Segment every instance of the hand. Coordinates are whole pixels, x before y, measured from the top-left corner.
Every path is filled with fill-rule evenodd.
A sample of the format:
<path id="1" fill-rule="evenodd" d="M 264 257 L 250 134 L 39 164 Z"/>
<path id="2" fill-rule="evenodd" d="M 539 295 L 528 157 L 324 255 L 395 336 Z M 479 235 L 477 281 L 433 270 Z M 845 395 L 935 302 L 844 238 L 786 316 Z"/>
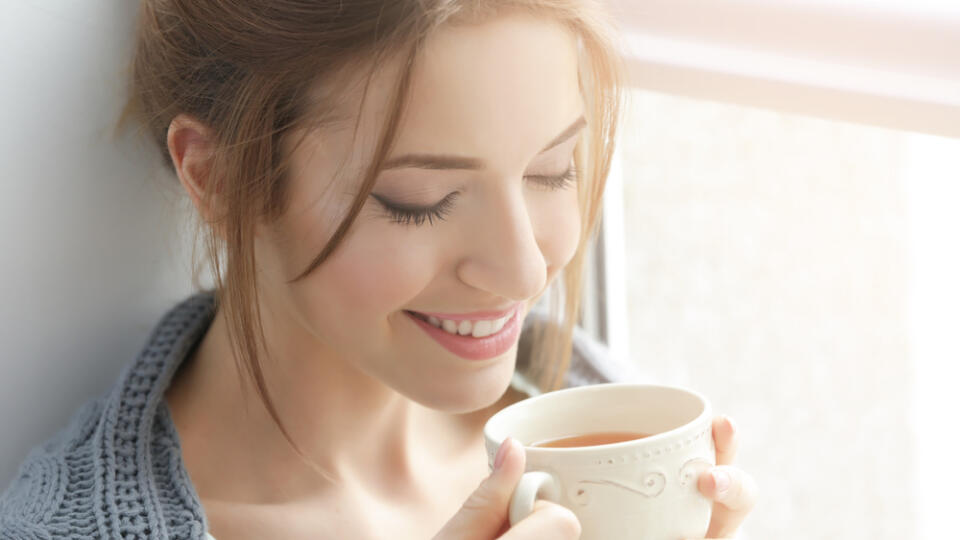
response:
<path id="1" fill-rule="evenodd" d="M 551 502 L 541 500 L 536 502 L 532 513 L 511 528 L 508 519 L 508 510 L 511 497 L 525 469 L 525 454 L 524 447 L 509 437 L 501 445 L 496 458 L 494 470 L 470 496 L 460 509 L 434 538 L 434 540 L 541 540 L 546 538 L 560 540 L 574 540 L 579 538 L 581 530 L 580 524 L 576 517 L 569 509 Z"/>
<path id="2" fill-rule="evenodd" d="M 702 473 L 698 481 L 698 488 L 703 495 L 715 501 L 713 506 L 711 520 L 707 533 L 708 539 L 732 538 L 748 514 L 755 505 L 758 495 L 758 488 L 753 478 L 738 468 L 731 466 L 739 444 L 737 430 L 731 418 L 721 416 L 713 419 L 712 430 L 716 451 L 716 467 Z M 714 479 L 714 473 L 726 478 L 726 486 Z"/>

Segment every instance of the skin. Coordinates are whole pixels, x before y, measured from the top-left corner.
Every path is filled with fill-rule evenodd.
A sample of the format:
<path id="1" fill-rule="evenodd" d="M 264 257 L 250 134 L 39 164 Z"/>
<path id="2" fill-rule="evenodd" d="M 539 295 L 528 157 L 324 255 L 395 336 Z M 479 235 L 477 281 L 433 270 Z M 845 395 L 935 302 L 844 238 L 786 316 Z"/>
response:
<path id="1" fill-rule="evenodd" d="M 278 223 L 258 226 L 255 241 L 261 309 L 269 358 L 263 361 L 266 380 L 281 419 L 304 452 L 332 476 L 320 477 L 295 455 L 253 392 L 243 393 L 220 312 L 194 353 L 182 366 L 165 394 L 183 449 L 183 459 L 216 538 L 428 538 L 440 530 L 488 473 L 482 438 L 482 424 L 495 411 L 521 397 L 508 388 L 516 358 L 516 345 L 501 356 L 481 361 L 464 360 L 441 347 L 410 320 L 403 310 L 456 313 L 503 308 L 519 300 L 528 309 L 575 253 L 580 227 L 576 188 L 550 189 L 532 176 L 562 174 L 570 163 L 580 132 L 545 152 L 540 152 L 585 112 L 578 85 L 576 44 L 572 35 L 552 21 L 516 15 L 477 25 L 444 27 L 432 36 L 415 70 L 407 112 L 391 157 L 409 153 L 450 154 L 484 160 L 485 168 L 469 171 L 398 169 L 383 172 L 372 193 L 403 205 L 431 206 L 453 192 L 459 192 L 444 220 L 419 226 L 398 224 L 375 199 L 368 200 L 347 238 L 329 259 L 301 282 L 289 283 L 324 246 L 349 204 L 372 152 L 399 63 L 379 68 L 363 104 L 352 80 L 344 78 L 340 105 L 351 121 L 309 132 L 303 144 L 292 149 L 291 204 Z M 211 213 L 201 202 L 211 138 L 205 126 L 182 114 L 171 123 L 167 143 L 180 181 L 203 217 Z M 354 139 L 352 119 L 360 123 Z"/>

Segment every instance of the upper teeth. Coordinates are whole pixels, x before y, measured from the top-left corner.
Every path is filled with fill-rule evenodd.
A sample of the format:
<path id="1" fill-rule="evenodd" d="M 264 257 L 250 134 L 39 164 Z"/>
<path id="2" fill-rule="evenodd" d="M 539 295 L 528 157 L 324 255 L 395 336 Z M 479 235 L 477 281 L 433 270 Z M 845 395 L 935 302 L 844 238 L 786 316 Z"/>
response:
<path id="1" fill-rule="evenodd" d="M 471 335 L 476 338 L 489 336 L 500 331 L 508 320 L 512 317 L 513 311 L 507 315 L 501 318 L 493 320 L 484 320 L 474 321 L 468 320 L 456 321 L 438 318 L 434 316 L 427 317 L 427 321 L 432 325 L 442 329 L 449 333 L 462 336 Z"/>

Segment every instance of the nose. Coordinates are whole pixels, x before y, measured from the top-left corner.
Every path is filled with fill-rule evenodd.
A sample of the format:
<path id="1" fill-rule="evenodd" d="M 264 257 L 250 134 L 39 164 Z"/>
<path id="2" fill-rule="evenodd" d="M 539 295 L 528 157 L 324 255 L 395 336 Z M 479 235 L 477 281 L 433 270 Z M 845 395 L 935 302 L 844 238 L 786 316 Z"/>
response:
<path id="1" fill-rule="evenodd" d="M 488 294 L 519 301 L 529 299 L 540 293 L 547 284 L 547 262 L 538 242 L 536 225 L 531 219 L 522 191 L 505 190 L 497 196 L 497 200 L 486 208 L 482 215 L 477 216 L 477 224 L 465 237 L 466 253 L 460 260 L 457 269 L 457 275 L 462 282 Z"/>

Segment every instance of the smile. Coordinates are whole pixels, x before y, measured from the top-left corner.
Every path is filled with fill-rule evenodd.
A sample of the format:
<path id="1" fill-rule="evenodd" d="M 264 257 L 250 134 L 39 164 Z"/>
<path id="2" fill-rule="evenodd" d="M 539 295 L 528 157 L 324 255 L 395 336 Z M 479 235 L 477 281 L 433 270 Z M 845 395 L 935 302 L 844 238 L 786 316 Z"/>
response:
<path id="1" fill-rule="evenodd" d="M 498 319 L 473 321 L 469 320 L 454 321 L 409 311 L 403 312 L 432 338 L 449 351 L 461 357 L 471 360 L 483 360 L 505 354 L 515 343 L 519 336 L 521 328 L 519 315 L 523 304 L 518 304 L 511 313 Z"/>
<path id="2" fill-rule="evenodd" d="M 430 315 L 423 314 L 415 312 L 410 313 L 437 328 L 440 328 L 453 335 L 470 336 L 477 338 L 486 337 L 497 333 L 501 331 L 508 320 L 512 318 L 516 308 L 510 313 L 500 318 L 485 320 L 458 320 L 444 319 Z"/>

